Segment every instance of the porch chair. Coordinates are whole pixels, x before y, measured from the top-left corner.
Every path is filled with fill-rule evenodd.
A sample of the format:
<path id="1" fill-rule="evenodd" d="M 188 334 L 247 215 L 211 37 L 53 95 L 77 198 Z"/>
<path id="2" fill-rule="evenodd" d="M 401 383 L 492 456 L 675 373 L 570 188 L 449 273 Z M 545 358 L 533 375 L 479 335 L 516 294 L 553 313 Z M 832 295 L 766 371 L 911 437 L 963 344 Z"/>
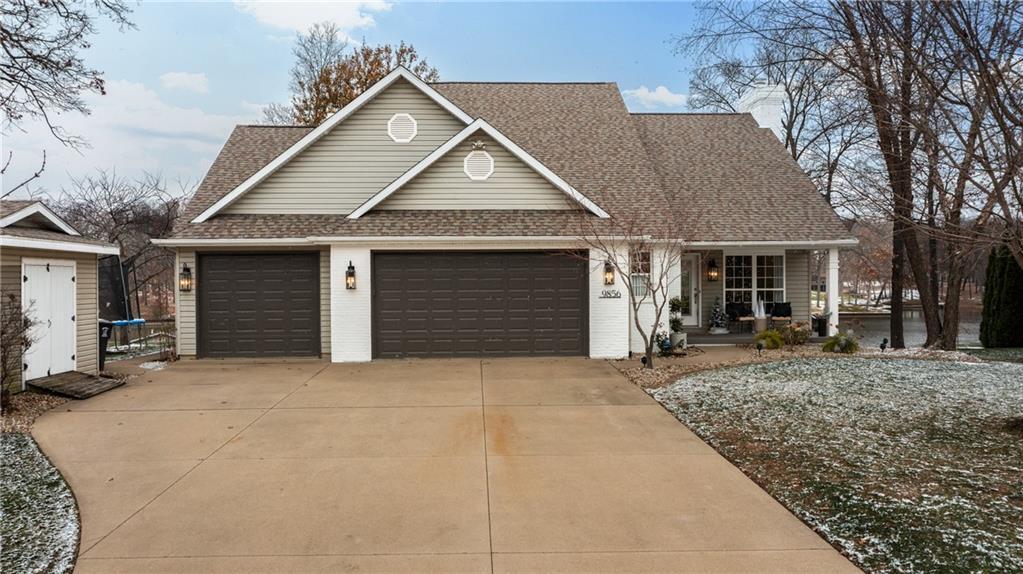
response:
<path id="1" fill-rule="evenodd" d="M 754 317 L 751 306 L 743 303 L 737 303 L 733 302 L 726 304 L 725 312 L 729 322 L 729 329 L 734 324 L 738 324 L 738 332 L 743 332 L 743 325 L 748 325 L 752 333 Z"/>
<path id="2" fill-rule="evenodd" d="M 770 317 L 772 325 L 776 323 L 792 323 L 792 317 L 791 302 L 777 302 L 775 303 L 767 303 L 765 309 Z"/>

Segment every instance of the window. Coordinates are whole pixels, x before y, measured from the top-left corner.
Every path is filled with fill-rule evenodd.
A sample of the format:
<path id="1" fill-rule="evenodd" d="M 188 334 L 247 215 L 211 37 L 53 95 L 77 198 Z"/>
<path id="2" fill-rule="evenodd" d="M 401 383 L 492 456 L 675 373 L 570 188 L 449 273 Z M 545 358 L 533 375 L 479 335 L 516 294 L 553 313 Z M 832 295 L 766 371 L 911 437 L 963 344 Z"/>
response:
<path id="1" fill-rule="evenodd" d="M 726 255 L 724 270 L 725 275 L 724 286 L 726 303 L 742 303 L 750 305 L 756 300 L 761 300 L 767 303 L 785 301 L 784 264 L 784 255 Z"/>
<path id="2" fill-rule="evenodd" d="M 751 304 L 753 300 L 753 269 L 752 256 L 746 255 L 726 255 L 725 260 L 725 303 L 740 303 Z"/>
<path id="3" fill-rule="evenodd" d="M 783 302 L 785 298 L 784 289 L 784 255 L 757 255 L 756 260 L 757 297 L 765 302 Z"/>
<path id="4" fill-rule="evenodd" d="M 646 251 L 637 251 L 630 254 L 630 283 L 633 295 L 636 297 L 644 297 L 649 293 L 650 287 L 650 252 Z"/>

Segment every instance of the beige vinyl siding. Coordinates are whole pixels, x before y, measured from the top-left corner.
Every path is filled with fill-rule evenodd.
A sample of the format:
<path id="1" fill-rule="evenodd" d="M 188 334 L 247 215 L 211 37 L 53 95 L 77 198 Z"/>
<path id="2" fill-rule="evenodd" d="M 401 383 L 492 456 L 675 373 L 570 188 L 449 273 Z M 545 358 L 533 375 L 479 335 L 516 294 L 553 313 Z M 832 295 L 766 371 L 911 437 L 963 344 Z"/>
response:
<path id="1" fill-rule="evenodd" d="M 578 205 L 535 171 L 489 137 L 472 137 L 456 147 L 380 204 L 376 209 L 404 209 L 408 210 L 427 209 L 503 209 L 556 210 L 573 209 Z M 486 150 L 494 159 L 494 172 L 487 180 L 472 180 L 465 174 L 463 163 L 465 158 L 473 149 L 472 144 L 477 141 L 486 143 Z"/>
<path id="2" fill-rule="evenodd" d="M 701 295 L 702 327 L 709 329 L 712 316 L 711 312 L 716 298 L 720 298 L 723 311 L 724 309 L 723 277 L 724 257 L 722 251 L 705 251 L 701 252 L 700 267 L 700 285 Z M 707 277 L 707 267 L 711 259 L 715 260 L 719 270 L 722 274 L 722 278 L 714 282 L 709 281 Z"/>
<path id="3" fill-rule="evenodd" d="M 405 80 L 399 80 L 341 123 L 223 211 L 238 214 L 310 213 L 321 214 L 348 214 L 466 126 Z M 417 122 L 418 135 L 410 143 L 396 143 L 387 134 L 387 122 L 396 113 L 410 113 Z"/>
<path id="4" fill-rule="evenodd" d="M 793 321 L 810 321 L 809 251 L 796 251 L 790 250 L 785 252 L 785 275 L 786 297 L 792 306 Z"/>
<path id="5" fill-rule="evenodd" d="M 184 356 L 195 356 L 197 347 L 196 338 L 196 296 L 198 287 L 202 279 L 199 275 L 195 250 L 180 249 L 177 256 L 177 270 L 179 274 L 184 264 L 189 267 L 193 276 L 193 290 L 185 294 L 176 289 L 177 294 L 176 305 L 176 317 L 177 335 L 176 342 L 178 354 Z"/>
<path id="6" fill-rule="evenodd" d="M 197 353 L 196 322 L 197 322 L 196 299 L 198 290 L 203 278 L 199 277 L 196 250 L 188 248 L 178 249 L 178 259 L 177 268 L 179 272 L 182 265 L 187 263 L 192 271 L 195 285 L 191 293 L 177 293 L 177 334 L 178 354 L 187 357 L 195 357 Z M 330 358 L 330 249 L 326 247 L 319 250 L 320 258 L 320 295 L 321 351 L 323 358 Z M 252 247 L 253 248 L 202 249 L 203 252 L 253 252 L 266 253 L 284 251 L 289 249 Z M 308 248 L 299 250 L 308 253 Z"/>
<path id="7" fill-rule="evenodd" d="M 322 357 L 329 360 L 331 355 L 331 332 L 330 293 L 330 249 L 327 247 L 320 250 L 320 311 L 321 315 L 320 319 L 321 325 L 321 353 Z"/>
<path id="8" fill-rule="evenodd" d="M 22 258 L 74 260 L 76 264 L 75 278 L 76 292 L 76 351 L 76 371 L 88 373 L 96 373 L 98 369 L 98 281 L 97 258 L 95 254 L 74 253 L 46 250 L 5 247 L 0 250 L 0 289 L 5 294 L 10 293 L 14 295 L 16 306 L 21 307 Z M 11 391 L 21 390 L 19 386 Z"/>

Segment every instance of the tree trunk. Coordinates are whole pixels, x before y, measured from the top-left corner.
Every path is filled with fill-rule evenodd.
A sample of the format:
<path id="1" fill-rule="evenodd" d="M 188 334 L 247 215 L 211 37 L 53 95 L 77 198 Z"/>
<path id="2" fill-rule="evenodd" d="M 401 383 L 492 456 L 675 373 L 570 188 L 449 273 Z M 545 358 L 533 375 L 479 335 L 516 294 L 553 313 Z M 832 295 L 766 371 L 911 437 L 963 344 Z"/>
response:
<path id="1" fill-rule="evenodd" d="M 959 307 L 963 280 L 962 276 L 963 262 L 958 245 L 948 244 L 948 271 L 946 285 L 944 316 L 944 325 L 940 345 L 943 350 L 956 350 L 960 316 Z"/>
<path id="2" fill-rule="evenodd" d="M 890 333 L 892 349 L 905 349 L 903 317 L 903 293 L 904 271 L 903 250 L 899 234 L 895 232 L 893 227 L 893 241 L 891 279 L 890 314 Z"/>

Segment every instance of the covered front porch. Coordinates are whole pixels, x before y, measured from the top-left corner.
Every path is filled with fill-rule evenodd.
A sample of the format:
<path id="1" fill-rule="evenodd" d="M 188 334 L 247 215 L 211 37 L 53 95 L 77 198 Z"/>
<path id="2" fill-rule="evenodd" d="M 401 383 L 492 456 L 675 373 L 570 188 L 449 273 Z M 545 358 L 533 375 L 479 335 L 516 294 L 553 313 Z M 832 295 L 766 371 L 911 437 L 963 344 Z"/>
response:
<path id="1" fill-rule="evenodd" d="M 682 300 L 682 320 L 689 344 L 713 345 L 753 344 L 755 333 L 752 310 L 756 302 L 763 302 L 768 308 L 768 325 L 775 326 L 788 322 L 812 322 L 812 315 L 823 316 L 827 322 L 828 336 L 837 333 L 839 317 L 838 307 L 841 290 L 839 282 L 839 250 L 845 243 L 749 242 L 692 243 L 680 263 L 677 288 L 671 288 Z M 812 277 L 819 268 L 824 278 L 826 300 L 822 309 L 815 308 L 811 296 Z M 716 304 L 728 317 L 723 334 L 720 329 L 711 329 Z M 642 351 L 642 340 L 633 326 L 632 352 Z M 815 330 L 811 341 L 822 341 Z M 770 311 L 776 307 L 776 320 L 772 320 Z M 668 323 L 666 316 L 663 322 L 666 330 Z M 823 258 L 818 267 L 818 257 Z"/>

